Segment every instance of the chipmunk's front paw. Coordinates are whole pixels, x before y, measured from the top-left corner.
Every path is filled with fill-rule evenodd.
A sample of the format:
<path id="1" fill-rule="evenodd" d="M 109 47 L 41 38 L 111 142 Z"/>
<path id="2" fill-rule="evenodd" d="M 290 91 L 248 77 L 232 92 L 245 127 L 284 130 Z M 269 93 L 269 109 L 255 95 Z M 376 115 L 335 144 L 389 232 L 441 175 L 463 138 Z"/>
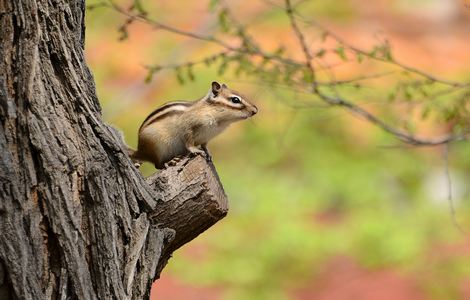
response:
<path id="1" fill-rule="evenodd" d="M 182 157 L 176 157 L 174 158 L 168 162 L 164 164 L 165 169 L 166 168 L 174 166 L 182 160 Z"/>
<path id="2" fill-rule="evenodd" d="M 206 152 L 196 147 L 191 147 L 193 148 L 188 149 L 190 153 L 191 158 L 192 157 L 196 157 L 194 156 L 200 155 L 207 159 L 207 157 Z"/>

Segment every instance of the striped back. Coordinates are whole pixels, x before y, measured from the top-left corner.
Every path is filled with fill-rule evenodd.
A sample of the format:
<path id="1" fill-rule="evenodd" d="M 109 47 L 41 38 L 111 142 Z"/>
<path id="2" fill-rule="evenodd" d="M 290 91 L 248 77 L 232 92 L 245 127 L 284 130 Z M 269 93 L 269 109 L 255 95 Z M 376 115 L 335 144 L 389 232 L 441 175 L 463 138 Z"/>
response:
<path id="1" fill-rule="evenodd" d="M 140 126 L 139 131 L 140 132 L 142 128 L 147 126 L 165 117 L 172 115 L 180 114 L 187 110 L 192 104 L 193 106 L 193 102 L 177 101 L 178 102 L 173 102 L 167 103 L 153 111 L 154 112 L 150 113 Z"/>

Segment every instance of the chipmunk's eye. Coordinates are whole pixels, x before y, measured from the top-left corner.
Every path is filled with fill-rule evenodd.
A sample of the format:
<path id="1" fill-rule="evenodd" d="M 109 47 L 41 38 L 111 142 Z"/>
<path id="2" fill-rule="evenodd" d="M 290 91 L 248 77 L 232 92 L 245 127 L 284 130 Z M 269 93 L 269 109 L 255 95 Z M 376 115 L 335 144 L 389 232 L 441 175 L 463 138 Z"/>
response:
<path id="1" fill-rule="evenodd" d="M 230 99 L 232 103 L 241 103 L 241 101 L 239 97 L 235 97 L 236 96 L 228 98 Z"/>

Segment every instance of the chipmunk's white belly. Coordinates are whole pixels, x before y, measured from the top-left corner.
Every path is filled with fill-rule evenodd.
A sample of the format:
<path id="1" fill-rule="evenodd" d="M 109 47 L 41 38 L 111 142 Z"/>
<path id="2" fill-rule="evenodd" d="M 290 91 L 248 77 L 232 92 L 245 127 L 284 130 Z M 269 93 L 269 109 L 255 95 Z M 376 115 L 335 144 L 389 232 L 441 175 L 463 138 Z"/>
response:
<path id="1" fill-rule="evenodd" d="M 206 126 L 201 130 L 197 130 L 194 134 L 195 144 L 198 145 L 206 144 L 207 143 L 213 138 L 222 132 L 227 126 L 218 126 L 214 125 L 212 126 Z"/>
<path id="2" fill-rule="evenodd" d="M 221 124 L 216 121 L 214 117 L 208 116 L 205 118 L 205 122 L 200 123 L 193 127 L 193 132 L 194 140 L 196 145 L 200 145 L 208 143 L 212 139 L 219 134 L 230 124 L 228 123 Z"/>

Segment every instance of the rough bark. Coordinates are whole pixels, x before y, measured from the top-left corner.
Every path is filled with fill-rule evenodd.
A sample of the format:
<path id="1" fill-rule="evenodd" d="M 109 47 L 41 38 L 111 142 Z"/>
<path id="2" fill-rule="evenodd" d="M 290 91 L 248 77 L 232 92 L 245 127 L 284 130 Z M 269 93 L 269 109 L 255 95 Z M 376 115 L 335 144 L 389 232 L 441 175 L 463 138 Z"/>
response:
<path id="1" fill-rule="evenodd" d="M 159 274 L 173 251 L 199 234 L 225 215 L 227 211 L 226 198 L 214 169 L 200 157 L 183 160 L 176 165 L 145 180 L 133 166 L 126 153 L 119 134 L 103 122 L 92 76 L 84 61 L 84 0 L 0 0 L 0 221 L 0 298 L 41 299 L 123 299 L 148 297 L 151 283 Z"/>

